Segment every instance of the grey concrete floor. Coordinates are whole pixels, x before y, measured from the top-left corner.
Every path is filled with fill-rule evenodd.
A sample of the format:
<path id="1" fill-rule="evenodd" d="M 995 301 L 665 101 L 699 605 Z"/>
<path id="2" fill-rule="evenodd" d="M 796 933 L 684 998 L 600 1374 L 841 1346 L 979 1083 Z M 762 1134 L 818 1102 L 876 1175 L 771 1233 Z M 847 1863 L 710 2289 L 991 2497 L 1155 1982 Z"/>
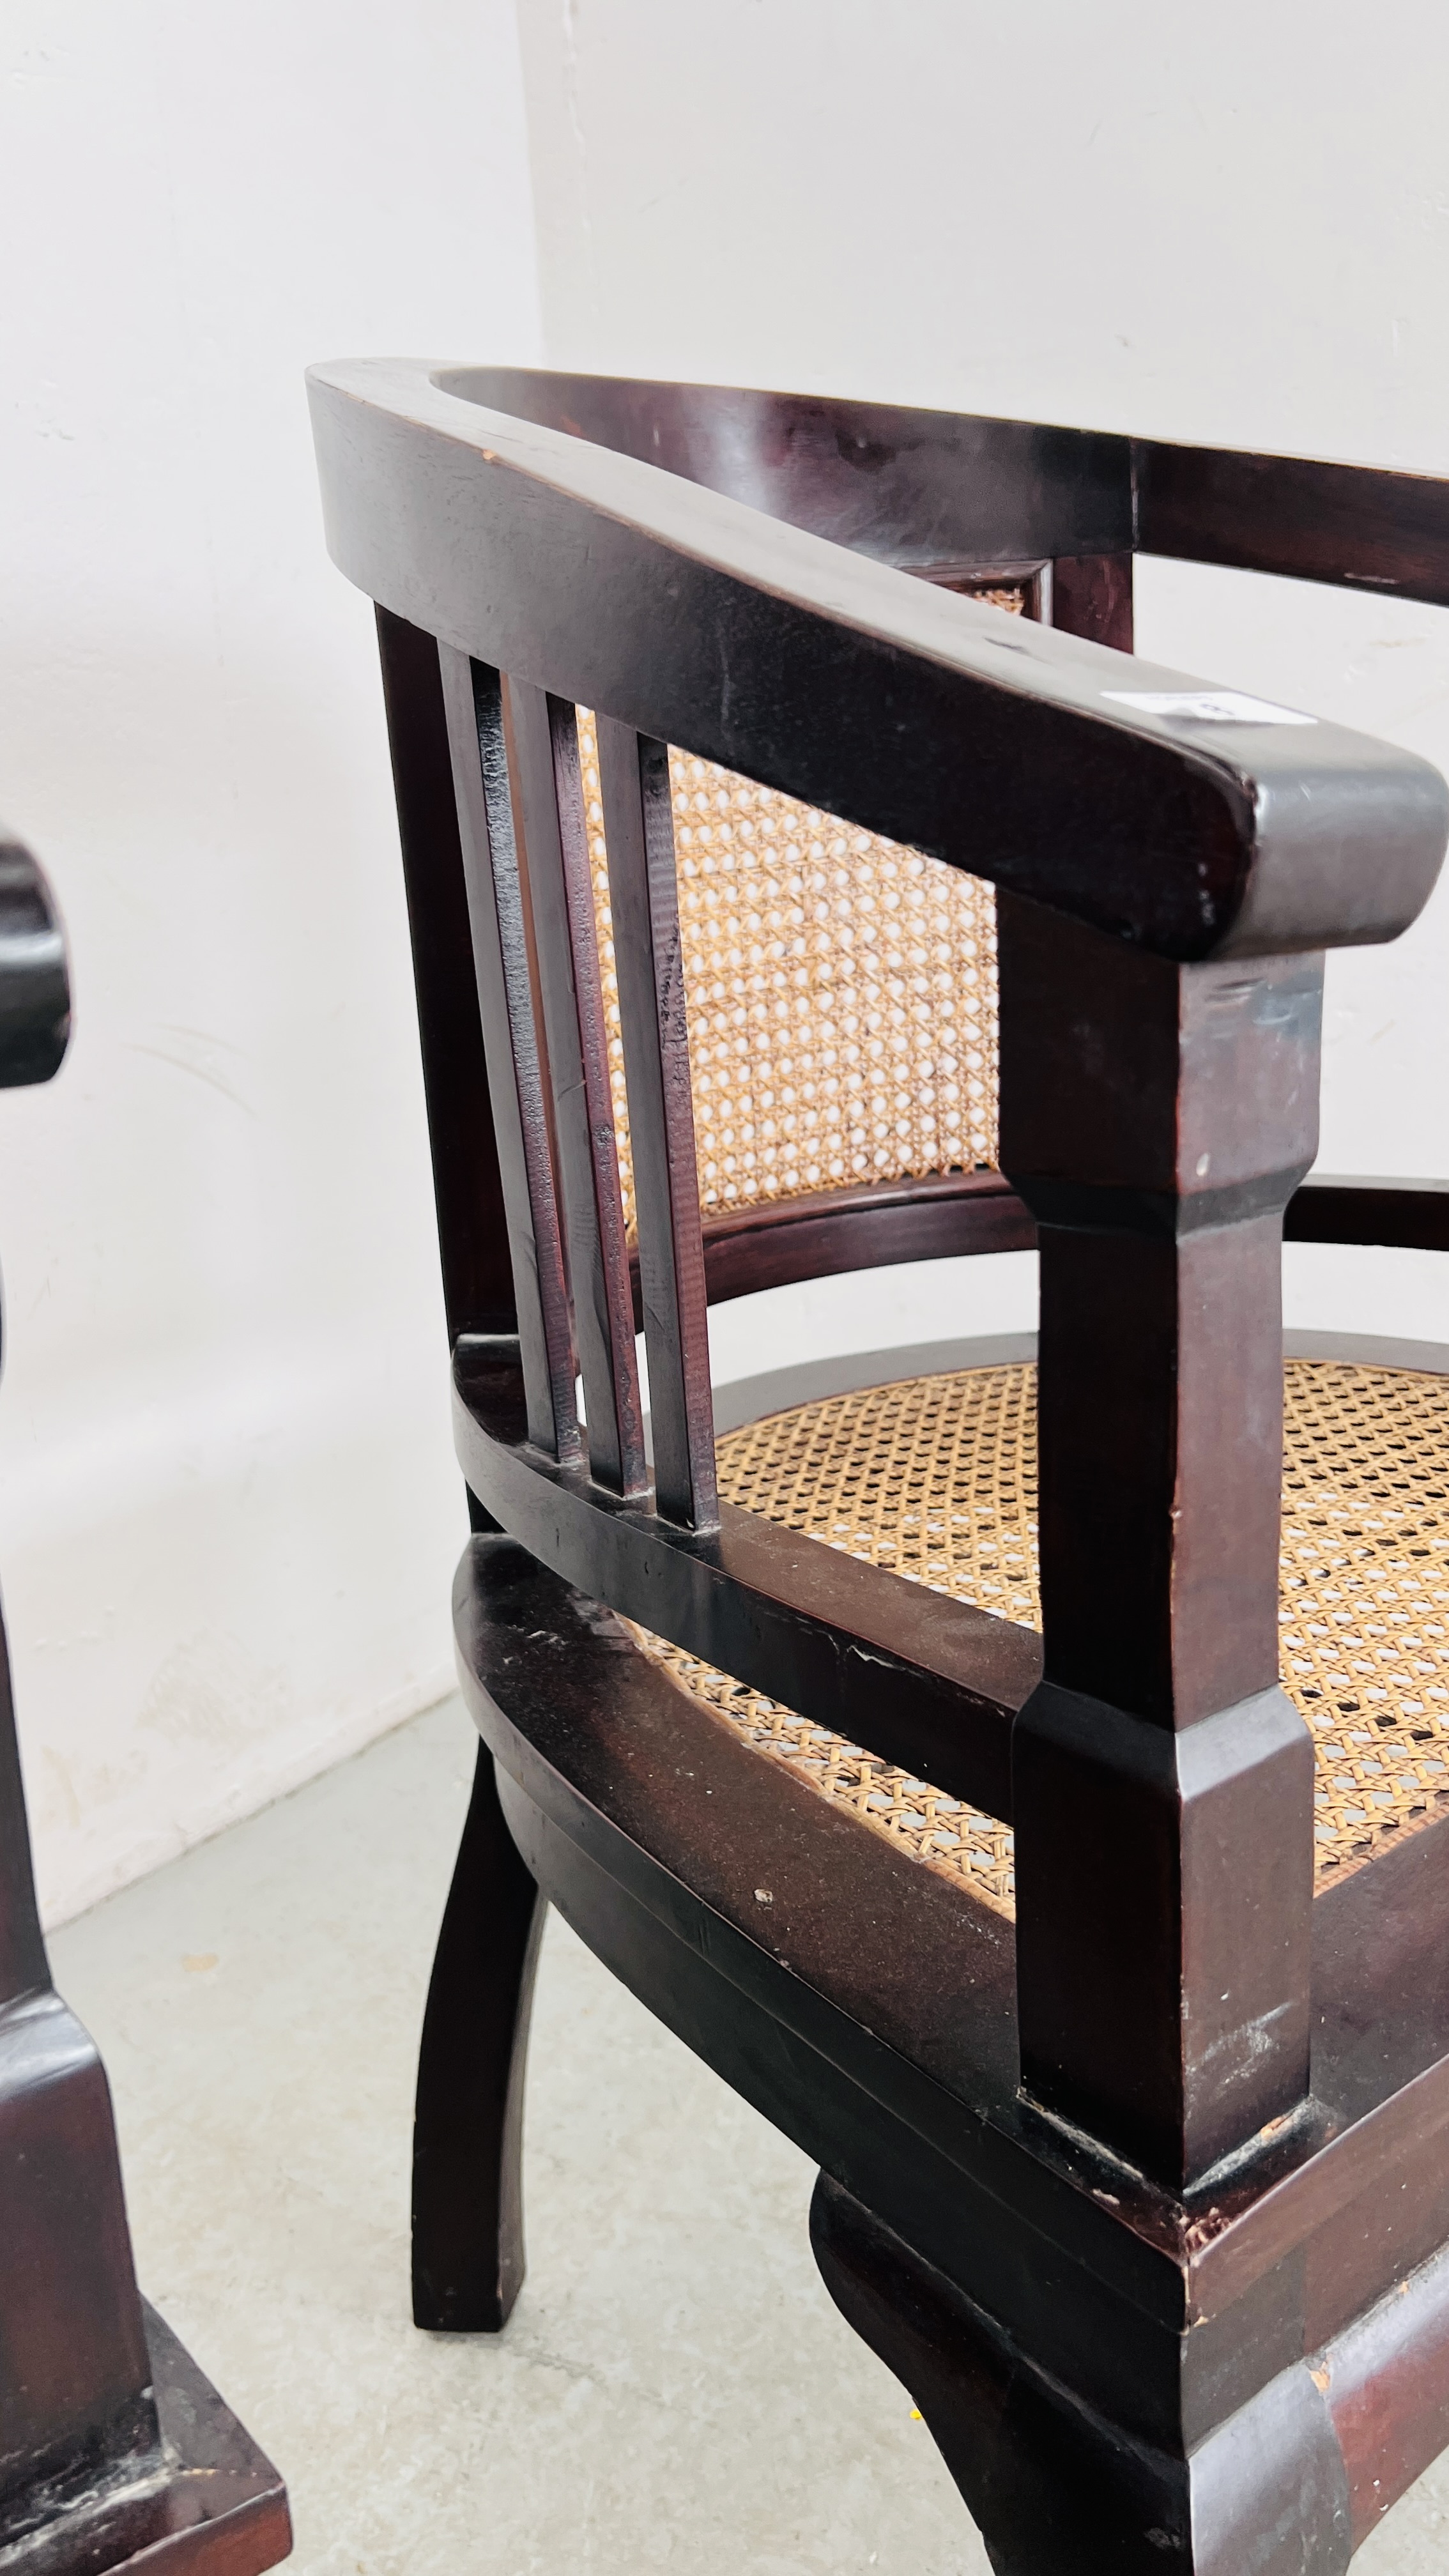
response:
<path id="1" fill-rule="evenodd" d="M 509 2330 L 499 2339 L 419 2336 L 407 2304 L 407 2168 L 414 2051 L 431 1951 L 472 1775 L 473 1730 L 455 1701 L 99 1907 L 52 1939 L 56 1981 L 101 2043 L 115 2094 L 142 2285 L 287 2476 L 306 2576 L 577 2576 L 687 2566 L 691 2576 L 756 2576 L 876 2568 L 881 2576 L 985 2576 L 985 2553 L 907 2396 L 837 2317 L 817 2279 L 805 2234 L 812 2170 L 609 1977 L 555 1917 L 545 1939 L 530 2067 L 525 2149 L 530 2274 Z M 1400 2503 L 1356 2563 L 1365 2576 L 1442 2576 L 1449 2565 L 1449 2466 L 1438 2467 Z"/>

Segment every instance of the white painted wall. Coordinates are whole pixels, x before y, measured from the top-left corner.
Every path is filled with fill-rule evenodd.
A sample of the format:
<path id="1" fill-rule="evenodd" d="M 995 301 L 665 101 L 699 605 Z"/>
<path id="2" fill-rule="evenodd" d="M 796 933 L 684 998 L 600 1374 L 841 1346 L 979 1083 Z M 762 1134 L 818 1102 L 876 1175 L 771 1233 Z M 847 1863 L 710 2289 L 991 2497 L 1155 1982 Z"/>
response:
<path id="1" fill-rule="evenodd" d="M 1432 0 L 1385 0 L 1368 21 L 1353 0 L 1227 0 L 1200 12 L 1137 0 L 710 0 L 519 0 L 549 363 L 845 393 L 1449 472 L 1449 15 Z M 1143 564 L 1138 583 L 1140 642 L 1161 659 L 1386 735 L 1449 767 L 1449 613 L 1197 568 Z M 1449 886 L 1396 948 L 1330 960 L 1321 1169 L 1449 1174 Z M 775 1292 L 714 1316 L 717 1378 L 843 1349 L 1030 1322 L 1033 1264 L 1017 1256 Z M 1449 1276 L 1434 1256 L 1292 1247 L 1285 1282 L 1291 1323 L 1449 1339 Z"/>
<path id="2" fill-rule="evenodd" d="M 442 1321 L 402 902 L 369 612 L 324 558 L 302 384 L 307 360 L 388 348 L 536 355 L 537 291 L 516 31 L 509 0 L 9 0 L 0 23 L 0 236 L 4 241 L 0 807 L 51 871 L 72 938 L 77 1027 L 71 1057 L 51 1091 L 0 1095 L 0 1229 L 8 1355 L 0 1411 L 0 1550 L 43 1895 L 55 1919 L 336 1758 L 451 1686 L 448 1581 L 464 1523 L 446 1423 Z"/>

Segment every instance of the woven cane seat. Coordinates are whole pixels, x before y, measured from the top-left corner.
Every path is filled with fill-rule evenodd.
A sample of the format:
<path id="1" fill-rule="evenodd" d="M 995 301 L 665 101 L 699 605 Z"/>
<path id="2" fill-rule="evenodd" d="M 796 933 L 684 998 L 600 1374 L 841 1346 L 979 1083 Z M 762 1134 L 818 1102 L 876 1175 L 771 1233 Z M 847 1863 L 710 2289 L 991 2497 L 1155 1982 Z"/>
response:
<path id="1" fill-rule="evenodd" d="M 1294 1359 L 1285 1362 L 1285 1447 L 1280 1593 L 1282 1683 L 1313 1732 L 1316 1760 L 1316 1881 L 1319 1891 L 1449 1808 L 1449 1378 L 1363 1363 Z M 853 1555 L 1025 1625 L 1040 1627 L 1036 1541 L 1035 1370 L 1028 1364 L 978 1368 L 816 1400 L 720 1437 L 720 1490 L 735 1503 Z M 1013 1842 L 1009 1827 L 951 1799 L 668 1644 L 635 1631 L 647 1651 L 765 1756 L 782 1761 L 925 1865 L 967 1883 L 976 1895 L 1007 1913 L 1013 1909 Z"/>

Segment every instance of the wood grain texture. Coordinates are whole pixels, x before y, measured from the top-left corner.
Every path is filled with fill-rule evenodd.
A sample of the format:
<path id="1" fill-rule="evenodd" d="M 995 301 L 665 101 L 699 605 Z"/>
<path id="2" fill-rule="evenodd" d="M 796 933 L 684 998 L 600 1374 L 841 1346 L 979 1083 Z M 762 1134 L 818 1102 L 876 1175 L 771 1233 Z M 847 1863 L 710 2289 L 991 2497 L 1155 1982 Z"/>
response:
<path id="1" fill-rule="evenodd" d="M 710 1304 L 796 1281 L 916 1261 L 1037 1248 L 1037 1221 L 1003 1173 L 976 1170 L 813 1193 L 707 1217 L 702 1225 L 707 1289 Z M 1283 1220 L 1284 1240 L 1387 1245 L 1449 1251 L 1449 1183 L 1437 1180 L 1397 1181 L 1314 1173 L 1289 1198 Z M 636 1280 L 634 1292 L 636 1328 L 643 1328 Z"/>
<path id="2" fill-rule="evenodd" d="M 710 1530 L 718 1520 L 706 1299 L 690 1073 L 683 955 L 676 888 L 668 750 L 601 715 L 596 724 L 639 1237 L 638 1264 L 649 1378 L 657 1510 L 666 1519 L 697 1530 Z"/>
<path id="3" fill-rule="evenodd" d="M 1348 2473 L 1332 2416 L 1313 2372 L 1299 2361 L 1278 2374 L 1186 2456 L 1139 2438 L 1071 2397 L 1015 2347 L 994 2322 L 849 2193 L 822 2173 L 811 2207 L 811 2242 L 826 2284 L 842 2313 L 911 2391 L 983 2535 L 997 2576 L 1149 2576 L 1165 2562 L 1195 2576 L 1342 2576 L 1356 2541 Z"/>
<path id="4" fill-rule="evenodd" d="M 1392 2504 L 1449 2443 L 1449 2252 L 1440 2251 L 1397 2283 L 1389 2295 L 1330 2342 L 1315 2359 L 1314 2376 L 1326 2401 L 1347 2472 L 1354 2547 L 1366 2539 Z"/>
<path id="5" fill-rule="evenodd" d="M 448 380 L 490 409 L 589 441 L 769 513 L 772 517 L 883 561 L 934 576 L 943 564 L 987 570 L 1037 564 L 1059 553 L 1092 554 L 1131 547 L 1132 523 L 1130 443 L 1117 435 L 811 395 L 493 367 L 462 370 Z"/>
<path id="6" fill-rule="evenodd" d="M 711 1304 L 788 1283 L 860 1269 L 972 1254 L 1036 1249 L 1036 1222 L 1002 1173 L 973 1171 L 815 1192 L 706 1217 L 702 1230 L 707 1295 Z"/>
<path id="7" fill-rule="evenodd" d="M 531 1440 L 554 1456 L 569 1459 L 579 1452 L 570 1311 L 509 781 L 498 675 L 441 646 L 439 654 L 492 1116 L 510 1253 Z"/>
<path id="8" fill-rule="evenodd" d="M 159 2440 L 106 2078 L 95 2045 L 52 1988 L 37 1906 L 6 1640 L 0 1627 L 0 2205 L 4 2208 L 7 2257 L 0 2279 L 0 2543 L 12 2543 L 38 2530 L 102 2479 L 131 2481 L 158 2466 Z M 63 1056 L 70 1021 L 67 970 L 58 914 L 45 879 L 28 851 L 9 840 L 0 852 L 0 1079 L 11 1085 L 50 1079 Z"/>
<path id="9" fill-rule="evenodd" d="M 46 877 L 33 853 L 0 822 L 0 1088 L 48 1082 L 58 1070 L 66 1052 L 70 1029 L 70 992 L 63 926 Z"/>
<path id="10" fill-rule="evenodd" d="M 565 1219 L 575 1340 L 584 1388 L 590 1473 L 609 1490 L 637 1498 L 648 1483 L 630 1279 L 574 710 L 536 690 L 504 681 L 503 704 L 518 837 L 525 859 L 554 1115 L 559 1189 Z"/>
<path id="11" fill-rule="evenodd" d="M 462 1332 L 515 1332 L 518 1326 L 499 1161 L 488 1101 L 488 1078 L 436 639 L 379 608 L 377 624 L 411 941 L 449 1344 Z"/>
<path id="12" fill-rule="evenodd" d="M 1081 636 L 1128 655 L 1134 648 L 1133 560 L 1130 550 L 1113 554 L 1059 556 L 1052 567 L 1051 596 L 1051 622 L 1057 629 Z"/>
<path id="13" fill-rule="evenodd" d="M 1010 1815 L 1010 1722 L 1041 1674 L 1041 1642 L 1033 1632 L 923 1588 L 726 1503 L 713 1530 L 698 1534 L 589 1488 L 577 1471 L 544 1472 L 521 1446 L 526 1430 L 516 1344 L 460 1343 L 455 1362 L 455 1443 L 467 1483 L 496 1519 L 562 1578 L 691 1651 L 990 1813 Z"/>
<path id="14" fill-rule="evenodd" d="M 1316 1151 L 1321 971 L 1313 961 L 1174 969 L 1009 900 L 999 907 L 1002 1163 L 1038 1219 L 1041 1271 L 1038 1401 L 1043 1685 L 1018 1715 L 1012 1741 L 1022 2078 L 1036 2097 L 1173 2185 L 1189 2184 L 1271 2120 L 1292 2115 L 1308 2094 L 1313 1762 L 1309 1733 L 1277 1687 L 1282 1400 L 1281 1211 Z"/>
<path id="15" fill-rule="evenodd" d="M 1239 968 L 1175 969 L 1020 905 L 1002 903 L 999 924 L 1002 1007 L 1002 1155 L 1010 1178 L 1039 1221 L 1042 1260 L 1041 1423 L 1042 1572 L 1047 1671 L 1052 1680 L 1163 1723 L 1184 1725 L 1274 1684 L 1277 1674 L 1277 1541 L 1281 1444 L 1281 1306 L 1277 1264 L 1281 1211 L 1316 1153 L 1321 973 L 1312 960 Z"/>

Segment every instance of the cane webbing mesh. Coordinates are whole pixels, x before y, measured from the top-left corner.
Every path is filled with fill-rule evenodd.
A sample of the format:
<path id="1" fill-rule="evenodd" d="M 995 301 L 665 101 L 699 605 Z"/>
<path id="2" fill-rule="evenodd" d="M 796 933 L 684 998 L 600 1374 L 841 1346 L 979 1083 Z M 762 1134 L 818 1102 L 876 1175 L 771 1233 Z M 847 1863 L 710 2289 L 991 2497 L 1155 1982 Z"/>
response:
<path id="1" fill-rule="evenodd" d="M 675 750 L 670 769 L 700 1195 L 703 1214 L 821 1190 L 996 1163 L 996 994 L 994 894 L 984 882 Z M 580 709 L 579 744 L 599 935 L 625 1218 L 635 1225 L 625 1083 L 594 722 Z"/>
<path id="2" fill-rule="evenodd" d="M 1285 1364 L 1285 1449 L 1280 1589 L 1282 1682 L 1313 1731 L 1316 1760 L 1316 1869 L 1320 1889 L 1449 1806 L 1449 1381 L 1428 1373 L 1338 1362 L 1291 1360 Z M 720 1489 L 731 1501 L 864 1559 L 1026 1625 L 1038 1626 L 1034 1369 L 1024 1365 L 977 1369 L 818 1400 L 721 1437 Z M 956 1802 L 667 1644 L 636 1631 L 651 1653 L 758 1748 L 780 1759 L 922 1860 L 1006 1911 L 1013 1905 L 1012 1835 L 1004 1825 Z"/>

